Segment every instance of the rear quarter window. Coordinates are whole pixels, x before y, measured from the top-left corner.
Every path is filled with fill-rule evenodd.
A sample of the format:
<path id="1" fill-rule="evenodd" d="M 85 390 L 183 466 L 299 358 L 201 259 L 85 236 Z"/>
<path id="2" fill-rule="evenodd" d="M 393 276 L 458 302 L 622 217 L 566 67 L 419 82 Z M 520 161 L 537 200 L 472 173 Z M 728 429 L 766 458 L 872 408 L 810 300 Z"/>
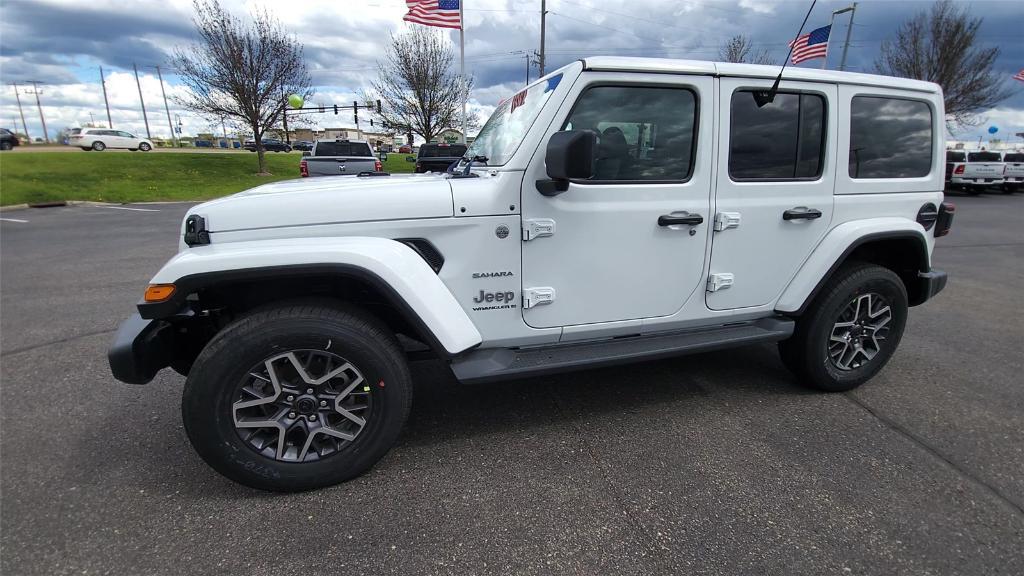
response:
<path id="1" fill-rule="evenodd" d="M 923 101 L 889 97 L 869 96 L 854 96 L 851 103 L 849 163 L 848 167 L 849 177 L 856 179 L 902 178 L 927 177 L 931 171 L 933 135 L 933 120 L 931 107 Z"/>

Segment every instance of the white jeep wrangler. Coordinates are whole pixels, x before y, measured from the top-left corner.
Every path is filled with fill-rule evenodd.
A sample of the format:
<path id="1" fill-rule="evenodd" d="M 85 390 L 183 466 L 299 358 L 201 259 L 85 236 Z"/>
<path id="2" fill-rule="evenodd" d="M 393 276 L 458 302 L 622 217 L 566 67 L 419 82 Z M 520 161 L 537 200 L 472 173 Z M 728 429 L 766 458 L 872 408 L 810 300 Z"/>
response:
<path id="1" fill-rule="evenodd" d="M 827 391 L 850 390 L 878 373 L 900 342 L 909 307 L 922 303 L 944 288 L 947 276 L 929 265 L 935 238 L 949 232 L 954 208 L 944 203 L 943 95 L 935 84 L 895 78 L 807 69 L 788 70 L 776 94 L 771 90 L 777 67 L 654 59 L 599 57 L 575 62 L 542 78 L 498 107 L 461 162 L 447 174 L 308 179 L 270 184 L 192 208 L 183 223 L 180 250 L 153 278 L 135 315 L 123 324 L 108 355 L 114 376 L 127 383 L 146 383 L 166 365 L 187 376 L 182 407 L 187 435 L 203 459 L 225 476 L 253 487 L 282 491 L 303 490 L 345 481 L 369 469 L 393 444 L 411 407 L 410 359 L 442 358 L 462 382 L 482 382 L 649 359 L 763 342 L 778 342 L 782 360 L 804 385 Z"/>

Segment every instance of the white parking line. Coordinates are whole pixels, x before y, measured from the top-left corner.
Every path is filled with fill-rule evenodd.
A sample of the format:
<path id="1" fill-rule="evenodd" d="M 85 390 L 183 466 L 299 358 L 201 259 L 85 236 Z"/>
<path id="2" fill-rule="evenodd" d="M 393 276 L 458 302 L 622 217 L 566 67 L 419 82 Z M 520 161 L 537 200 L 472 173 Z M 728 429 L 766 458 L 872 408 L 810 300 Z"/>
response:
<path id="1" fill-rule="evenodd" d="M 95 206 L 99 207 L 113 209 L 126 210 L 133 211 L 156 212 L 161 211 L 157 209 L 138 208 L 117 206 L 97 205 Z"/>
<path id="2" fill-rule="evenodd" d="M 22 223 L 28 223 L 29 221 L 27 220 L 11 218 L 0 218 L 0 221 L 4 221 Z"/>

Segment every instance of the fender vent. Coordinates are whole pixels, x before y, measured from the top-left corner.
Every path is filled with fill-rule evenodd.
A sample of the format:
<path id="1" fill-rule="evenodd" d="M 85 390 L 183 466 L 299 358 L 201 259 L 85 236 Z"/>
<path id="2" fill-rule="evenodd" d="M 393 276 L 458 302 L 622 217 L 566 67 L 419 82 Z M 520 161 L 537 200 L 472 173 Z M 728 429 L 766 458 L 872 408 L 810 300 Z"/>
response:
<path id="1" fill-rule="evenodd" d="M 395 240 L 408 246 L 418 253 L 431 268 L 438 274 L 444 265 L 444 257 L 438 250 L 429 240 L 421 238 L 399 238 Z"/>

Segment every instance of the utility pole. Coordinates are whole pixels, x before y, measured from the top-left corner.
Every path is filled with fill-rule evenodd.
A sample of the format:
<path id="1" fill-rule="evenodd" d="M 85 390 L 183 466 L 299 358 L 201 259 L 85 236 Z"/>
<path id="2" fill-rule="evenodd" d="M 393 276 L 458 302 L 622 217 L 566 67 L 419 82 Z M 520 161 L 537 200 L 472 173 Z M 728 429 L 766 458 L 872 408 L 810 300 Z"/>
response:
<path id="1" fill-rule="evenodd" d="M 179 145 L 176 137 L 167 102 L 166 95 L 159 65 L 155 66 L 160 84 L 165 107 L 166 114 L 170 131 L 170 136 L 175 147 Z"/>
<path id="2" fill-rule="evenodd" d="M 831 28 L 833 25 L 835 16 L 848 12 L 854 12 L 856 8 L 856 3 L 853 3 L 852 5 L 833 11 L 831 15 L 830 22 L 829 41 L 831 41 Z M 851 14 L 850 22 L 847 31 L 846 40 L 844 46 L 840 67 L 839 69 L 843 71 L 845 64 L 845 60 L 849 42 L 853 21 L 853 15 Z M 821 68 L 826 70 L 827 64 L 827 51 L 826 56 L 823 60 Z"/>
<path id="3" fill-rule="evenodd" d="M 526 63 L 526 85 L 530 84 L 529 83 L 529 79 L 531 60 L 530 61 L 531 56 L 530 52 L 525 50 L 518 50 L 514 51 L 510 51 L 509 54 L 517 55 L 521 55 L 525 57 Z"/>
<path id="4" fill-rule="evenodd" d="M 853 2 L 851 9 L 851 14 L 843 49 L 839 71 L 845 70 L 845 65 L 851 34 L 857 3 Z"/>
<path id="5" fill-rule="evenodd" d="M 28 140 L 29 144 L 31 144 L 31 139 L 27 129 L 27 125 L 25 119 L 20 99 L 18 87 L 16 83 L 12 82 L 12 86 L 14 87 L 17 103 L 25 135 Z"/>
<path id="6" fill-rule="evenodd" d="M 137 68 L 136 64 L 133 61 L 133 68 L 140 98 L 140 102 L 147 135 L 147 139 L 151 139 L 150 128 L 149 130 L 148 119 L 146 113 L 141 85 L 139 80 Z"/>
<path id="7" fill-rule="evenodd" d="M 41 92 L 38 87 L 41 82 L 32 80 L 34 81 L 27 81 L 25 82 L 33 85 L 33 93 L 35 97 L 43 131 L 45 143 L 49 144 L 50 142 L 47 131 L 45 120 L 41 106 L 40 98 Z"/>
<path id="8" fill-rule="evenodd" d="M 542 78 L 545 74 L 545 66 L 546 62 L 545 51 L 545 41 L 546 13 L 547 15 L 546 6 L 546 0 L 541 0 L 541 28 L 540 43 L 539 66 L 539 74 Z"/>
<path id="9" fill-rule="evenodd" d="M 101 82 L 104 98 L 106 110 L 108 118 L 108 128 L 112 128 L 112 123 L 109 105 L 105 83 L 105 80 L 103 70 L 101 65 L 99 68 L 101 78 Z"/>
<path id="10" fill-rule="evenodd" d="M 286 143 L 290 145 L 290 137 L 288 128 L 287 117 L 288 106 L 289 106 L 287 98 L 283 92 L 282 94 L 283 101 L 282 117 Z"/>

